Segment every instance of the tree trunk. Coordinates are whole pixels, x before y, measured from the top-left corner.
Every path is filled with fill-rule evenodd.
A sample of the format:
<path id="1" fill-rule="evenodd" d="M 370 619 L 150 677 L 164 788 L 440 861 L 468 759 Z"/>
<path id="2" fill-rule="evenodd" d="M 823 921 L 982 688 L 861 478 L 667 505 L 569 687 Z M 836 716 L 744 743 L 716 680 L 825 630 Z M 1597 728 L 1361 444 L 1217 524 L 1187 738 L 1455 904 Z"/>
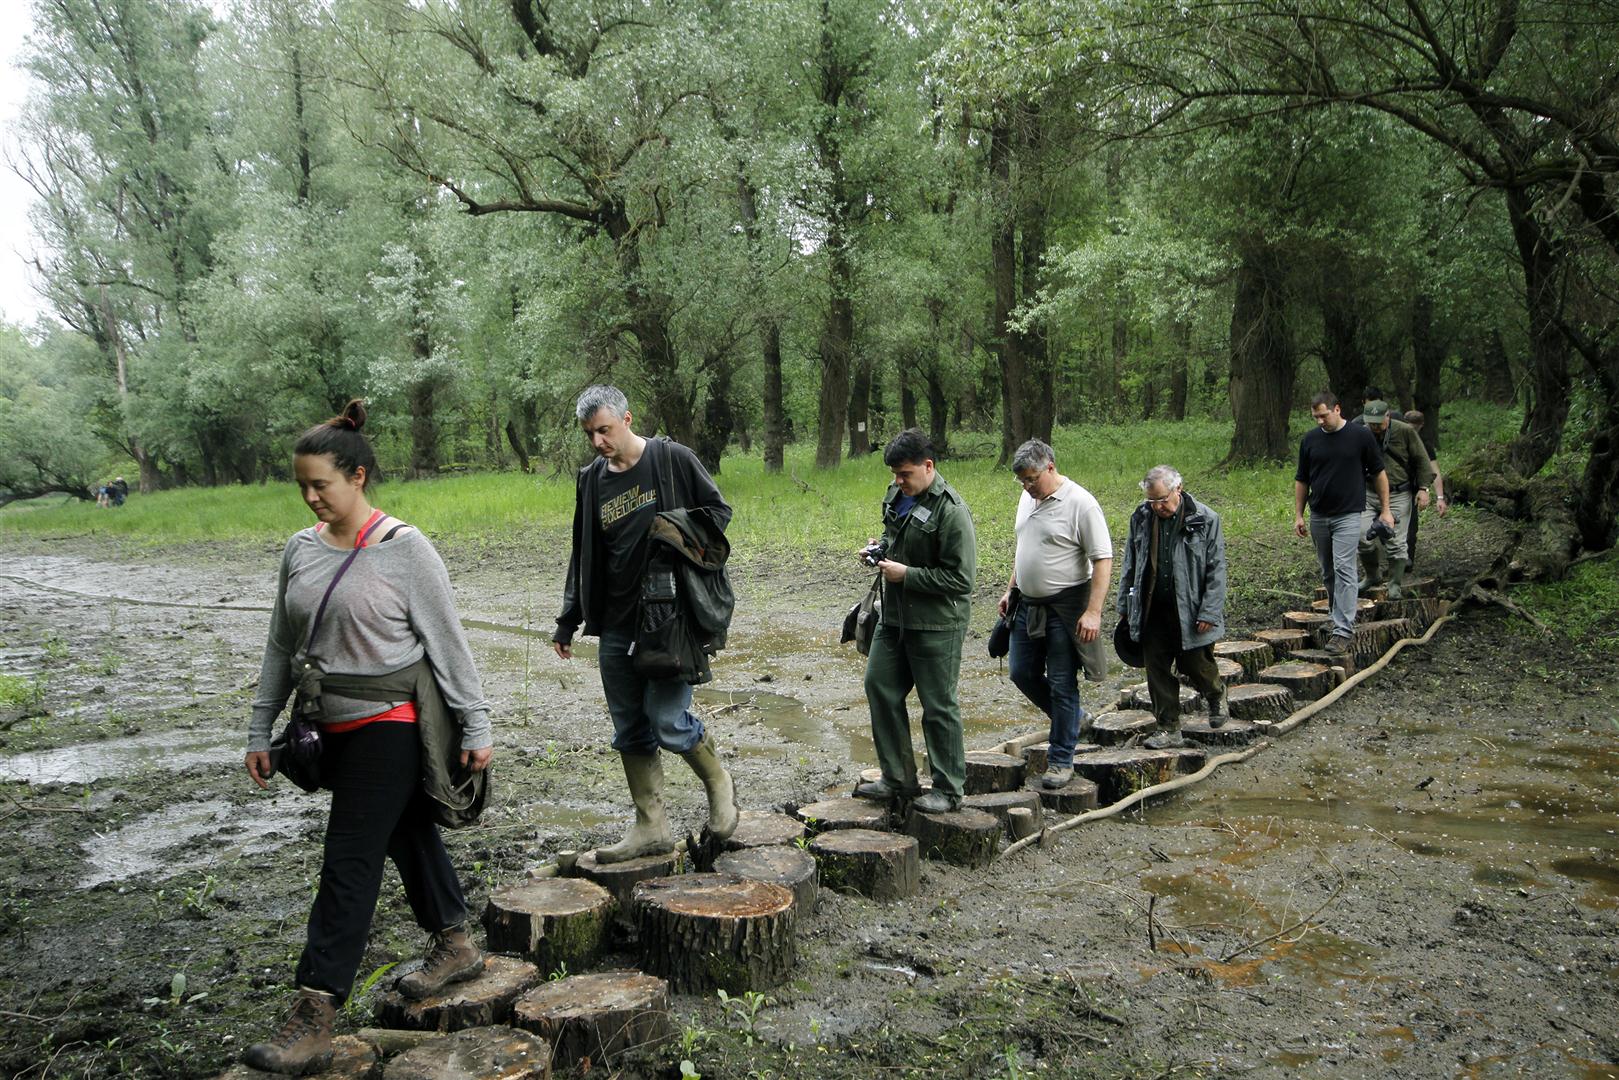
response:
<path id="1" fill-rule="evenodd" d="M 515 420 L 509 418 L 505 427 L 505 431 L 508 442 L 518 459 L 522 473 L 532 473 L 532 467 L 529 455 L 524 444 L 524 440 L 519 433 L 515 425 Z"/>
<path id="2" fill-rule="evenodd" d="M 1231 371 L 1229 389 L 1234 427 L 1227 464 L 1285 460 L 1291 453 L 1288 435 L 1288 413 L 1292 403 L 1296 370 L 1294 348 L 1286 322 L 1281 284 L 1281 258 L 1273 251 L 1259 246 L 1246 249 L 1237 271 L 1230 335 Z"/>
<path id="3" fill-rule="evenodd" d="M 1192 326 L 1190 320 L 1185 318 L 1177 318 L 1172 322 L 1171 333 L 1172 337 L 1170 387 L 1170 419 L 1178 422 L 1186 420 L 1188 397 L 1189 366 L 1192 341 Z"/>
<path id="4" fill-rule="evenodd" d="M 1619 397 L 1611 392 L 1606 397 L 1599 425 L 1593 433 L 1587 461 L 1579 485 L 1579 493 L 1575 508 L 1575 520 L 1582 546 L 1588 551 L 1604 551 L 1613 547 L 1619 533 Z M 1619 385 L 1619 364 L 1609 364 L 1615 371 L 1609 378 L 1609 386 Z"/>
<path id="5" fill-rule="evenodd" d="M 1035 304 L 1044 281 L 1043 261 L 1046 250 L 1046 190 L 1038 169 L 1043 149 L 1043 132 L 1039 105 L 1031 104 L 1021 111 L 1018 146 L 1020 169 L 1018 192 L 1018 212 L 1021 274 L 1020 292 L 1022 302 L 1026 307 Z M 1024 390 L 1026 397 L 1025 416 L 1027 427 L 1018 442 L 1034 436 L 1051 443 L 1055 406 L 1055 371 L 1048 333 L 1043 320 L 1036 320 L 1025 330 L 1020 332 L 1021 350 L 1026 367 Z"/>
<path id="6" fill-rule="evenodd" d="M 622 205 L 615 205 L 604 211 L 603 227 L 613 241 L 629 316 L 629 328 L 637 343 L 641 370 L 650 391 L 649 411 L 663 433 L 689 447 L 695 447 L 697 419 L 694 400 L 687 392 L 670 331 L 670 301 L 664 294 L 648 287 L 641 272 L 638 231 Z"/>
<path id="7" fill-rule="evenodd" d="M 783 401 L 783 385 L 780 322 L 771 318 L 763 329 L 763 410 L 764 440 L 763 459 L 766 472 L 778 473 L 784 468 L 784 448 L 786 440 L 786 428 Z"/>
<path id="8" fill-rule="evenodd" d="M 1509 463 L 1526 478 L 1534 475 L 1558 451 L 1569 406 L 1568 341 L 1559 328 L 1562 306 L 1559 286 L 1562 278 L 1561 255 L 1532 216 L 1533 204 L 1528 192 L 1508 187 L 1505 198 L 1525 280 L 1525 296 L 1529 317 L 1531 364 L 1529 378 L 1531 397 L 1520 434 L 1509 449 Z"/>
<path id="9" fill-rule="evenodd" d="M 993 290 L 992 327 L 999 347 L 1002 432 L 999 464 L 1004 466 L 1009 462 L 1017 446 L 1027 437 L 1024 412 L 1025 364 L 1020 335 L 1007 325 L 1016 304 L 1017 259 L 1016 254 L 1016 205 L 1011 175 L 1012 137 L 1009 120 L 1001 116 L 991 129 L 989 153 L 992 215 L 991 238 L 991 274 Z"/>
<path id="10" fill-rule="evenodd" d="M 1511 364 L 1508 358 L 1499 328 L 1492 328 L 1481 346 L 1481 355 L 1475 359 L 1482 367 L 1486 400 L 1497 404 L 1510 405 L 1516 400 L 1517 392 Z"/>
<path id="11" fill-rule="evenodd" d="M 858 458 L 870 453 L 871 431 L 872 364 L 869 357 L 862 354 L 853 365 L 847 425 L 848 429 L 848 453 L 850 458 Z"/>
<path id="12" fill-rule="evenodd" d="M 1323 325 L 1323 362 L 1328 378 L 1328 387 L 1342 402 L 1345 415 L 1350 417 L 1353 403 L 1360 403 L 1362 390 L 1371 382 L 1370 368 L 1361 349 L 1359 339 L 1359 316 L 1352 297 L 1340 289 L 1328 287 L 1323 290 L 1321 302 Z M 1341 268 L 1332 266 L 1323 270 L 1324 275 L 1334 276 Z"/>
<path id="13" fill-rule="evenodd" d="M 1431 456 L 1438 454 L 1440 442 L 1441 375 L 1446 348 L 1436 331 L 1433 320 L 1434 300 L 1428 292 L 1419 292 L 1413 302 L 1411 334 L 1415 375 L 1412 405 L 1425 416 L 1420 438 Z"/>

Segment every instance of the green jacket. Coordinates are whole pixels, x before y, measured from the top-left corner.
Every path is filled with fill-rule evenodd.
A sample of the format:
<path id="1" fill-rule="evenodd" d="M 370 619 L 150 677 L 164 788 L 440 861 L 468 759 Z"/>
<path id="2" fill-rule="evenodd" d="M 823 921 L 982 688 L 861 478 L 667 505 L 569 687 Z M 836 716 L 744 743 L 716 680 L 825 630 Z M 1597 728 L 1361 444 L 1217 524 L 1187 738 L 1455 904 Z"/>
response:
<path id="1" fill-rule="evenodd" d="M 1427 487 L 1433 483 L 1435 470 L 1417 429 L 1401 420 L 1390 418 L 1387 429 L 1381 437 L 1377 437 L 1387 473 L 1391 492 L 1403 490 L 1412 491 Z"/>
<path id="2" fill-rule="evenodd" d="M 969 625 L 970 597 L 976 582 L 976 535 L 971 515 L 960 494 L 936 473 L 933 484 L 918 497 L 911 513 L 901 520 L 892 510 L 901 494 L 897 485 L 890 485 L 883 501 L 884 540 L 888 546 L 888 558 L 909 567 L 905 578 L 899 583 L 885 583 L 881 624 L 916 630 L 960 630 Z"/>

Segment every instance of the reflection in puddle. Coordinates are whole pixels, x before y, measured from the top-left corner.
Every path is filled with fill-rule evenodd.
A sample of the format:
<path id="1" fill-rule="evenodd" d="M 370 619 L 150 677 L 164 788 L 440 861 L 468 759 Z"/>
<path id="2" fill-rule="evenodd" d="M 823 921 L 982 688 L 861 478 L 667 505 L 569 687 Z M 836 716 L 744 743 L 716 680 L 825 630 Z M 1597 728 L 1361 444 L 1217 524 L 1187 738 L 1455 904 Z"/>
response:
<path id="1" fill-rule="evenodd" d="M 298 837 L 306 818 L 320 807 L 297 792 L 280 791 L 256 799 L 245 809 L 220 800 L 172 805 L 110 832 L 97 835 L 83 845 L 88 866 L 78 882 L 80 889 L 156 871 L 158 880 L 165 880 L 191 870 L 206 870 L 236 858 L 261 855 Z M 190 846 L 197 850 L 188 853 L 181 850 Z"/>
<path id="2" fill-rule="evenodd" d="M 241 737 L 238 733 L 162 731 L 132 737 L 0 756 L 0 780 L 24 781 L 36 784 L 59 783 L 85 783 L 145 770 L 177 771 L 198 765 L 231 766 L 239 761 Z"/>

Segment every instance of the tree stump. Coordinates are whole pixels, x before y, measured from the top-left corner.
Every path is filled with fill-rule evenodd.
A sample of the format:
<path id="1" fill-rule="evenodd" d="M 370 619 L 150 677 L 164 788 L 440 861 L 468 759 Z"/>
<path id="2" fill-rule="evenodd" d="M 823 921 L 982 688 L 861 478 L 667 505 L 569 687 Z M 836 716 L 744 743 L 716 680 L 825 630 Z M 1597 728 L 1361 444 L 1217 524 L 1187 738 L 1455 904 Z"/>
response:
<path id="1" fill-rule="evenodd" d="M 1357 626 L 1352 648 L 1357 663 L 1362 666 L 1374 662 L 1390 649 L 1401 638 L 1416 635 L 1416 628 L 1410 620 L 1401 618 L 1373 621 Z"/>
<path id="2" fill-rule="evenodd" d="M 1007 830 L 1011 840 L 1015 842 L 1033 835 L 1043 827 L 1043 817 L 1027 807 L 1015 807 L 1008 810 Z"/>
<path id="3" fill-rule="evenodd" d="M 535 962 L 543 973 L 549 974 L 560 969 L 582 970 L 595 960 L 603 948 L 610 923 L 617 906 L 614 897 L 605 887 L 581 878 L 553 878 L 517 882 L 492 892 L 482 917 L 490 950 L 518 954 Z"/>
<path id="4" fill-rule="evenodd" d="M 1288 658 L 1292 661 L 1319 664 L 1333 669 L 1337 682 L 1341 682 L 1356 670 L 1357 666 L 1353 653 L 1332 653 L 1324 649 L 1305 649 L 1297 650 Z"/>
<path id="5" fill-rule="evenodd" d="M 796 913 L 792 892 L 782 886 L 718 873 L 701 873 L 643 881 L 634 888 L 634 909 L 643 971 L 667 978 L 673 990 L 684 993 L 703 993 L 722 988 L 733 994 L 764 990 L 786 980 L 796 962 Z"/>
<path id="6" fill-rule="evenodd" d="M 1387 588 L 1386 584 L 1379 584 L 1368 587 L 1363 598 L 1378 602 L 1386 599 Z M 1317 602 L 1330 599 L 1327 588 L 1323 585 L 1317 585 L 1315 589 L 1314 598 Z"/>
<path id="7" fill-rule="evenodd" d="M 1251 722 L 1229 716 L 1219 729 L 1211 727 L 1207 716 L 1183 717 L 1180 727 L 1183 737 L 1189 741 L 1205 746 L 1238 746 L 1250 743 L 1259 735 Z"/>
<path id="8" fill-rule="evenodd" d="M 1318 639 L 1321 634 L 1331 633 L 1331 615 L 1313 611 L 1290 611 L 1283 614 L 1282 621 L 1284 628 L 1305 631 L 1312 642 Z"/>
<path id="9" fill-rule="evenodd" d="M 964 807 L 989 813 L 1000 821 L 1007 834 L 1011 837 L 1010 812 L 1020 808 L 1030 811 L 1037 822 L 1043 819 L 1042 805 L 1038 795 L 1035 791 L 1026 788 L 1018 791 L 967 796 L 963 801 Z"/>
<path id="10" fill-rule="evenodd" d="M 810 835 L 814 836 L 829 830 L 852 829 L 884 830 L 890 828 L 888 808 L 885 804 L 861 798 L 848 797 L 821 801 L 800 807 L 796 816 L 806 827 Z"/>
<path id="11" fill-rule="evenodd" d="M 684 860 L 679 853 L 648 856 L 617 863 L 602 864 L 597 861 L 594 851 L 579 855 L 573 870 L 574 875 L 605 888 L 612 895 L 615 902 L 613 929 L 618 939 L 631 939 L 634 933 L 633 896 L 634 886 L 641 881 L 673 875 L 682 871 Z"/>
<path id="12" fill-rule="evenodd" d="M 998 792 L 1014 791 L 1023 785 L 1026 765 L 1022 759 L 1007 754 L 991 751 L 968 751 L 965 755 L 966 766 L 964 795 L 976 795 Z"/>
<path id="13" fill-rule="evenodd" d="M 1003 830 L 1000 820 L 992 814 L 964 807 L 952 812 L 928 813 L 917 810 L 913 807 L 905 822 L 905 833 L 917 839 L 921 857 L 964 867 L 983 867 L 993 861 Z"/>
<path id="14" fill-rule="evenodd" d="M 1049 742 L 1041 742 L 1025 748 L 1023 754 L 1026 769 L 1025 773 L 1026 777 L 1037 777 L 1044 773 L 1048 767 L 1049 759 Z"/>
<path id="15" fill-rule="evenodd" d="M 1294 629 L 1266 629 L 1257 631 L 1253 635 L 1254 639 L 1271 647 L 1276 657 L 1281 658 L 1288 656 L 1293 649 L 1312 647 L 1314 643 L 1311 633 Z"/>
<path id="16" fill-rule="evenodd" d="M 1357 623 L 1364 620 L 1371 620 L 1380 617 L 1380 612 L 1384 601 L 1368 597 L 1359 597 L 1356 602 L 1355 617 Z M 1312 603 L 1312 610 L 1320 614 L 1327 614 L 1330 619 L 1331 603 L 1330 599 L 1318 599 Z"/>
<path id="17" fill-rule="evenodd" d="M 715 861 L 714 870 L 750 880 L 767 882 L 785 887 L 793 893 L 800 921 L 816 911 L 819 878 L 816 860 L 804 849 L 792 845 L 752 848 L 722 855 Z"/>
<path id="18" fill-rule="evenodd" d="M 1382 613 L 1385 619 L 1409 619 L 1418 631 L 1423 631 L 1444 613 L 1444 602 L 1436 597 L 1415 597 L 1403 596 L 1400 600 L 1384 601 Z"/>
<path id="19" fill-rule="evenodd" d="M 721 842 L 721 850 L 726 851 L 735 851 L 749 848 L 790 845 L 805 835 L 805 826 L 801 821 L 782 813 L 770 811 L 741 811 L 736 829 L 731 836 Z"/>
<path id="20" fill-rule="evenodd" d="M 1408 579 L 1402 583 L 1402 598 L 1407 597 L 1437 598 L 1439 594 L 1439 583 L 1437 579 L 1427 576 L 1422 576 Z"/>
<path id="21" fill-rule="evenodd" d="M 1222 679 L 1228 683 L 1240 681 L 1246 677 L 1244 668 L 1240 663 L 1220 656 L 1215 656 L 1214 661 L 1218 673 Z M 1183 685 L 1190 686 L 1190 676 L 1177 670 L 1177 676 Z"/>
<path id="22" fill-rule="evenodd" d="M 1287 661 L 1267 667 L 1259 675 L 1260 680 L 1287 688 L 1298 701 L 1313 701 L 1331 691 L 1337 684 L 1337 676 L 1333 669 L 1321 664 L 1302 661 Z"/>
<path id="23" fill-rule="evenodd" d="M 1143 682 L 1125 686 L 1121 691 L 1115 711 L 1151 711 L 1152 705 L 1148 684 Z M 1177 689 L 1181 711 L 1185 713 L 1199 710 L 1204 707 L 1200 695 L 1190 687 L 1183 684 Z M 1105 744 L 1099 737 L 1096 742 Z"/>
<path id="24" fill-rule="evenodd" d="M 673 1037 L 668 984 L 662 979 L 630 969 L 571 976 L 536 987 L 514 1003 L 513 1025 L 538 1035 L 553 1046 L 552 1063 L 556 1068 L 568 1068 L 589 1059 L 593 1065 L 607 1065 L 612 1058 L 636 1048 Z"/>
<path id="25" fill-rule="evenodd" d="M 346 1035 L 333 1038 L 333 1057 L 327 1067 L 314 1075 L 317 1080 L 369 1080 L 375 1070 L 378 1057 L 376 1049 L 364 1039 Z M 264 1080 L 275 1075 L 258 1070 L 238 1062 L 217 1076 L 216 1080 Z"/>
<path id="26" fill-rule="evenodd" d="M 508 1022 L 513 1002 L 543 976 L 533 963 L 497 955 L 488 955 L 485 961 L 484 973 L 470 980 L 448 986 L 440 993 L 421 1000 L 409 1000 L 393 988 L 376 995 L 373 1007 L 377 1025 L 381 1027 L 450 1032 Z"/>
<path id="27" fill-rule="evenodd" d="M 1228 707 L 1233 719 L 1240 719 L 1251 723 L 1259 721 L 1280 722 L 1294 711 L 1294 701 L 1291 692 L 1287 688 L 1271 684 L 1254 682 L 1228 687 Z"/>
<path id="28" fill-rule="evenodd" d="M 811 842 L 810 850 L 818 863 L 821 881 L 827 887 L 881 901 L 906 899 L 918 890 L 920 879 L 919 844 L 914 837 L 862 829 L 847 829 L 824 833 Z"/>
<path id="29" fill-rule="evenodd" d="M 382 1074 L 384 1080 L 544 1080 L 550 1076 L 551 1046 L 544 1040 L 530 1033 L 504 1026 L 486 1026 L 459 1031 L 402 1053 L 387 1064 Z"/>
<path id="30" fill-rule="evenodd" d="M 1106 747 L 1119 745 L 1135 734 L 1145 735 L 1156 729 L 1157 723 L 1154 713 L 1138 708 L 1133 708 L 1102 713 L 1094 718 L 1091 736 L 1100 746 Z"/>
<path id="31" fill-rule="evenodd" d="M 1029 783 L 1029 790 L 1036 794 L 1045 809 L 1055 814 L 1071 816 L 1099 807 L 1099 785 L 1079 774 L 1077 768 L 1080 758 L 1075 757 L 1076 775 L 1063 787 L 1055 789 L 1046 789 L 1037 778 Z M 1108 751 L 1099 749 L 1092 754 L 1086 755 L 1087 759 Z"/>
<path id="32" fill-rule="evenodd" d="M 1172 750 L 1153 750 L 1138 746 L 1137 748 L 1103 750 L 1075 761 L 1075 772 L 1096 785 L 1098 802 L 1106 807 L 1138 790 L 1165 782 L 1179 774 L 1181 755 Z"/>
<path id="33" fill-rule="evenodd" d="M 1240 678 L 1228 679 L 1228 682 L 1246 681 L 1252 679 L 1258 671 L 1275 661 L 1276 651 L 1267 642 L 1251 640 L 1226 640 L 1217 642 L 1213 646 L 1213 652 L 1216 658 L 1232 661 L 1240 665 L 1244 673 Z"/>

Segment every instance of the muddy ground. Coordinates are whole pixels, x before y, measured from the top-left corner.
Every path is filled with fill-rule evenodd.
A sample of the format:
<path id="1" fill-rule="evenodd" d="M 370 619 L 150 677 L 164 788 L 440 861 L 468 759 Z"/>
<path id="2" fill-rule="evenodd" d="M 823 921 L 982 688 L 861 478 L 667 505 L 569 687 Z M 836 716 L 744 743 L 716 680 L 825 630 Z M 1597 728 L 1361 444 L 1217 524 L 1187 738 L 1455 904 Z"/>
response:
<path id="1" fill-rule="evenodd" d="M 679 1076 L 682 1057 L 704 1076 L 1619 1076 L 1619 817 L 1619 724 L 1612 701 L 1619 662 L 1494 614 L 1457 619 L 1426 649 L 1410 649 L 1373 681 L 1260 756 L 1142 813 L 1076 830 L 983 872 L 928 865 L 919 897 L 891 906 L 828 894 L 803 932 L 799 974 L 752 1017 L 713 998 L 677 998 L 681 1041 L 623 1064 L 621 1076 Z M 0 1077 L 210 1076 L 280 1019 L 319 862 L 322 802 L 281 785 L 259 793 L 239 764 L 279 548 L 141 551 L 79 541 L 41 541 L 0 552 L 0 673 L 38 680 L 43 698 L 0 718 Z M 498 806 L 448 841 L 477 911 L 488 892 L 557 852 L 614 839 L 627 805 L 590 656 L 562 664 L 546 642 L 561 582 L 547 558 L 559 536 L 444 551 L 496 713 Z M 806 802 L 849 783 L 873 759 L 856 658 L 834 629 L 866 578 L 837 558 L 738 563 L 739 619 L 712 685 L 698 695 L 751 808 Z M 961 687 L 971 748 L 1043 727 L 982 649 L 996 589 L 982 589 Z M 1280 541 L 1233 554 L 1235 630 L 1269 625 L 1311 585 L 1308 546 Z M 360 978 L 416 952 L 420 943 L 391 872 Z M 1459 582 L 1501 536 L 1481 522 L 1433 531 L 1431 569 Z M 702 790 L 679 765 L 670 772 L 675 819 L 697 826 Z M 1130 675 L 1120 670 L 1085 702 L 1106 705 Z M 339 1019 L 345 1029 L 366 1023 L 365 993 Z"/>

